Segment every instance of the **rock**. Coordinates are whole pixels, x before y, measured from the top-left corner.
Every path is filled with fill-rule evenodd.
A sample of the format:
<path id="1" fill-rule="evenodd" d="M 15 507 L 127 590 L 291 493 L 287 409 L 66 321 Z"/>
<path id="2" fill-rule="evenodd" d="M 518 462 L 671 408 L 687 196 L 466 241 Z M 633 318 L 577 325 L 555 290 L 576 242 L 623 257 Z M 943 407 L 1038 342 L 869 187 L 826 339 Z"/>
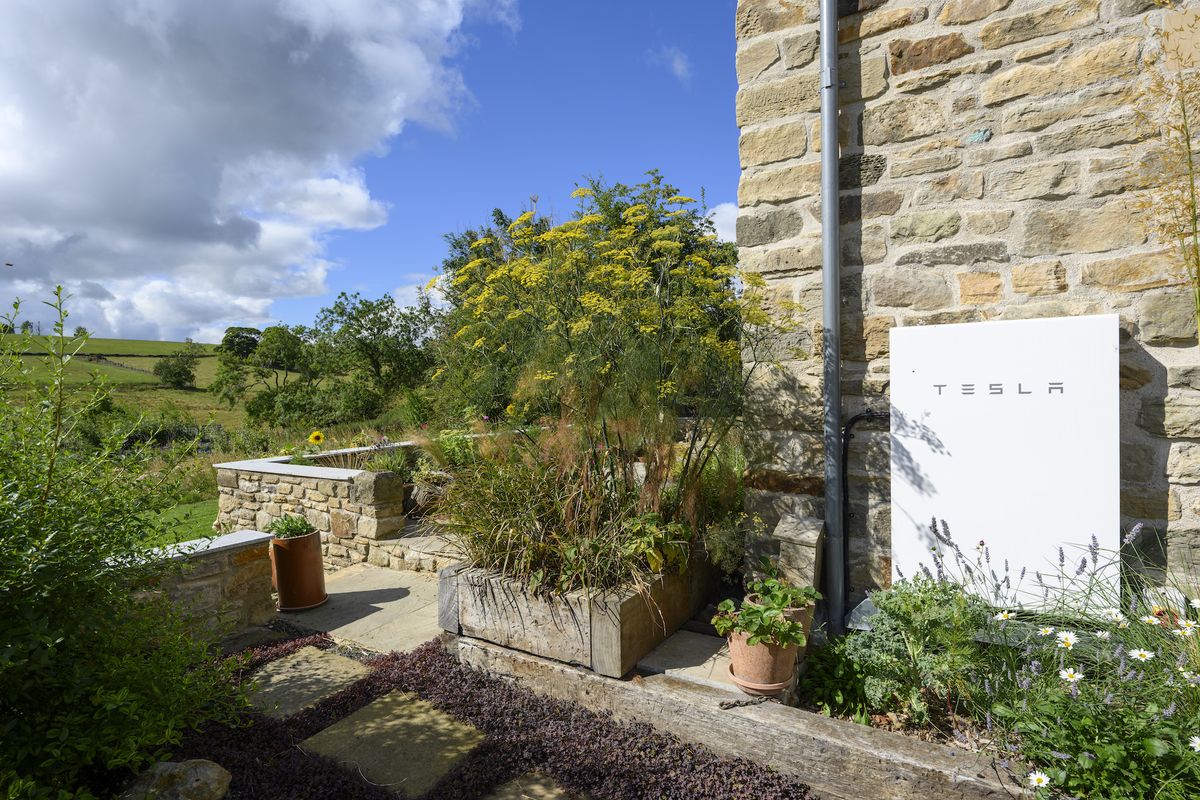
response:
<path id="1" fill-rule="evenodd" d="M 942 171 L 955 168 L 961 164 L 962 158 L 959 153 L 951 150 L 924 154 L 909 157 L 897 156 L 893 157 L 890 173 L 890 177 L 897 178 Z"/>
<path id="2" fill-rule="evenodd" d="M 917 310 L 937 310 L 952 304 L 953 298 L 949 287 L 941 274 L 925 270 L 901 269 L 892 269 L 877 271 L 871 278 L 871 295 L 874 305 L 882 307 L 902 307 Z"/>
<path id="3" fill-rule="evenodd" d="M 1010 260 L 1005 242 L 981 242 L 979 243 L 946 245 L 937 247 L 911 251 L 903 255 L 896 262 L 897 266 L 916 264 L 928 266 L 949 265 L 967 265 L 979 263 L 1002 263 Z"/>
<path id="4" fill-rule="evenodd" d="M 1029 155 L 1034 151 L 1030 142 L 1019 142 L 1012 144 L 998 147 L 975 149 L 969 150 L 966 154 L 965 162 L 969 166 L 977 166 L 989 163 L 1020 158 Z"/>
<path id="5" fill-rule="evenodd" d="M 1009 229 L 1014 212 L 1009 209 L 1004 210 L 995 210 L 968 212 L 965 216 L 966 229 L 971 233 L 982 235 L 989 235 L 1005 231 Z"/>
<path id="6" fill-rule="evenodd" d="M 1100 252 L 1140 244 L 1146 240 L 1145 232 L 1129 208 L 1121 201 L 1111 201 L 1105 205 L 1095 209 L 1079 208 L 1066 209 L 1052 208 L 1035 208 L 1025 213 L 1023 239 L 1020 250 L 1021 255 L 1067 254 Z"/>
<path id="7" fill-rule="evenodd" d="M 957 77 L 991 72 L 998 68 L 1003 62 L 998 59 L 990 59 L 967 64 L 959 65 L 935 72 L 911 77 L 897 82 L 894 87 L 900 92 L 919 92 L 940 86 Z"/>
<path id="8" fill-rule="evenodd" d="M 839 110 L 838 120 L 839 144 L 846 146 L 853 141 L 857 142 L 857 136 L 852 131 L 853 127 L 856 131 L 857 115 L 843 110 Z M 817 117 L 812 120 L 810 137 L 813 152 L 819 152 L 821 148 L 821 119 Z"/>
<path id="9" fill-rule="evenodd" d="M 991 106 L 1024 96 L 1039 96 L 1068 93 L 1102 81 L 1118 78 L 1132 79 L 1136 75 L 1140 41 L 1132 36 L 1106 41 L 1067 57 L 1054 64 L 1019 64 L 986 81 L 982 90 L 983 105 Z"/>
<path id="10" fill-rule="evenodd" d="M 1166 470 L 1173 483 L 1192 485 L 1200 484 L 1200 444 L 1185 442 L 1173 442 L 1170 447 Z M 1124 451 L 1121 456 L 1124 460 Z"/>
<path id="11" fill-rule="evenodd" d="M 951 33 L 914 41 L 903 39 L 894 39 L 889 44 L 889 64 L 892 75 L 897 76 L 909 72 L 952 61 L 974 52 L 975 48 L 967 42 L 961 33 Z"/>
<path id="12" fill-rule="evenodd" d="M 991 195 L 1003 200 L 1016 201 L 1031 199 L 1057 199 L 1071 195 L 1078 190 L 1080 170 L 1078 162 L 1055 162 L 1023 165 L 1019 168 L 997 174 L 989 182 Z"/>
<path id="13" fill-rule="evenodd" d="M 1173 253 L 1165 251 L 1153 253 L 1144 253 L 1088 263 L 1082 267 L 1081 284 L 1121 292 L 1134 292 L 1163 287 L 1171 284 L 1179 270 L 1179 265 Z"/>
<path id="14" fill-rule="evenodd" d="M 1143 402 L 1138 421 L 1140 426 L 1151 433 L 1172 438 L 1200 438 L 1200 395 L 1190 390 L 1169 390 L 1164 399 L 1148 399 Z"/>
<path id="15" fill-rule="evenodd" d="M 736 71 L 739 83 L 745 83 L 754 79 L 775 63 L 779 61 L 780 55 L 778 46 L 774 40 L 759 40 L 738 48 L 736 55 Z"/>
<path id="16" fill-rule="evenodd" d="M 802 112 L 818 112 L 820 107 L 819 77 L 811 71 L 770 81 L 757 82 L 741 88 L 736 96 L 736 119 L 739 127 L 795 115 Z M 843 84 L 839 91 L 840 104 L 847 105 L 878 96 L 886 89 L 885 64 L 882 57 L 864 59 L 857 69 L 839 70 L 839 77 Z"/>
<path id="17" fill-rule="evenodd" d="M 752 174 L 743 173 L 739 185 L 738 200 L 740 206 L 744 207 L 764 203 L 778 203 L 802 198 L 820 193 L 821 166 L 819 161 L 773 169 L 762 170 Z"/>
<path id="18" fill-rule="evenodd" d="M 957 200 L 978 199 L 983 196 L 984 179 L 981 171 L 966 171 L 953 173 L 932 180 L 916 194 L 913 204 L 918 206 L 931 205 L 945 205 Z"/>
<path id="19" fill-rule="evenodd" d="M 853 235 L 842 236 L 842 256 L 843 264 L 851 266 L 880 263 L 886 256 L 887 251 L 883 228 L 878 225 L 864 226 L 857 236 Z"/>
<path id="20" fill-rule="evenodd" d="M 839 21 L 838 42 L 842 44 L 876 35 L 923 21 L 929 15 L 925 7 L 902 7 L 900 8 L 884 8 L 867 13 L 843 18 Z"/>
<path id="21" fill-rule="evenodd" d="M 1014 292 L 1031 296 L 1041 296 L 1062 293 L 1067 289 L 1065 270 L 1061 261 L 1055 260 L 1028 264 L 1022 264 L 1014 267 L 1012 273 L 1012 284 Z"/>
<path id="22" fill-rule="evenodd" d="M 1167 370 L 1167 385 L 1174 388 L 1188 388 L 1200 390 L 1200 365 L 1192 364 L 1171 366 Z"/>
<path id="23" fill-rule="evenodd" d="M 1012 0 L 948 0 L 938 17 L 938 21 L 944 25 L 959 25 L 971 23 L 985 18 L 1008 7 Z"/>
<path id="24" fill-rule="evenodd" d="M 842 190 L 858 188 L 874 185 L 883 175 L 887 162 L 886 156 L 878 154 L 852 154 L 839 158 L 839 188 Z"/>
<path id="25" fill-rule="evenodd" d="M 1015 43 L 1087 26 L 1097 21 L 1099 17 L 1099 0 L 1064 0 L 1048 7 L 1037 8 L 1024 13 L 999 19 L 984 25 L 979 34 L 984 47 L 994 49 Z"/>
<path id="26" fill-rule="evenodd" d="M 1037 44 L 1030 47 L 1019 50 L 1013 56 L 1014 61 L 1020 62 L 1029 61 L 1067 49 L 1072 43 L 1071 38 L 1063 38 L 1049 42 Z"/>
<path id="27" fill-rule="evenodd" d="M 371 546 L 368 552 L 367 561 L 370 565 L 381 567 L 389 567 L 391 558 L 390 553 L 378 546 Z"/>
<path id="28" fill-rule="evenodd" d="M 809 244 L 798 247 L 787 247 L 761 251 L 747 251 L 740 256 L 740 265 L 744 270 L 777 278 L 795 275 L 820 269 L 822 265 L 822 245 L 819 239 Z"/>
<path id="29" fill-rule="evenodd" d="M 1153 372 L 1139 365 L 1123 360 L 1119 366 L 1119 387 L 1124 390 L 1136 390 L 1148 384 L 1153 380 Z"/>
<path id="30" fill-rule="evenodd" d="M 890 342 L 890 329 L 895 326 L 895 318 L 891 316 L 882 315 L 866 317 L 863 323 L 864 356 L 868 361 L 887 356 L 889 352 Z"/>
<path id="31" fill-rule="evenodd" d="M 738 40 L 798 26 L 817 19 L 818 4 L 812 0 L 805 2 L 781 2 L 777 0 L 742 0 L 737 5 L 735 20 L 735 33 Z"/>
<path id="32" fill-rule="evenodd" d="M 1051 154 L 1058 154 L 1093 148 L 1103 148 L 1142 141 L 1147 135 L 1144 125 L 1135 116 L 1127 115 L 1116 118 L 1090 122 L 1074 126 L 1058 132 L 1042 135 L 1036 139 L 1036 145 L 1040 152 Z"/>
<path id="33" fill-rule="evenodd" d="M 1161 469 L 1157 467 L 1156 460 L 1157 448 L 1150 445 L 1124 441 L 1120 442 L 1120 480 L 1135 483 L 1152 483 L 1161 473 Z"/>
<path id="34" fill-rule="evenodd" d="M 951 237 L 958 233 L 961 222 L 960 214 L 956 211 L 938 210 L 932 211 L 918 212 L 894 219 L 891 226 L 891 235 L 893 239 L 905 242 L 934 242 Z"/>
<path id="35" fill-rule="evenodd" d="M 819 35 L 815 30 L 785 38 L 781 43 L 780 49 L 786 70 L 796 69 L 806 66 L 813 61 L 819 51 Z"/>
<path id="36" fill-rule="evenodd" d="M 1001 132 L 1008 133 L 1041 130 L 1053 124 L 1101 114 L 1130 104 L 1135 99 L 1132 92 L 1125 84 L 1086 91 L 1075 97 L 1059 99 L 1052 103 L 1040 101 L 1013 106 L 1006 110 L 1001 121 Z"/>
<path id="37" fill-rule="evenodd" d="M 912 140 L 940 132 L 946 128 L 946 120 L 940 104 L 932 100 L 919 97 L 903 97 L 871 106 L 863 114 L 863 136 L 864 144 L 871 146 Z"/>
<path id="38" fill-rule="evenodd" d="M 220 800 L 226 796 L 232 779 L 231 774 L 221 766 L 211 761 L 200 759 L 195 759 L 182 762 L 161 762 L 143 772 L 121 796 L 119 800 Z"/>
<path id="39" fill-rule="evenodd" d="M 758 166 L 789 159 L 802 157 L 807 152 L 807 138 L 806 127 L 803 122 L 791 122 L 765 128 L 743 131 L 739 141 L 739 151 L 742 168 Z"/>
<path id="40" fill-rule="evenodd" d="M 956 275 L 959 286 L 960 302 L 967 304 L 982 304 L 999 301 L 1002 291 L 1002 280 L 998 272 L 964 272 Z"/>
<path id="41" fill-rule="evenodd" d="M 774 208 L 764 214 L 749 214 L 744 211 L 740 212 L 736 224 L 736 236 L 739 247 L 747 247 L 771 243 L 799 235 L 802 231 L 804 223 L 804 215 L 800 209 L 793 207 Z"/>
<path id="42" fill-rule="evenodd" d="M 900 192 L 888 191 L 875 192 L 858 194 L 842 194 L 840 198 L 840 220 L 844 224 L 864 219 L 871 219 L 881 216 L 889 216 L 895 213 L 900 207 L 903 201 L 903 196 Z M 819 216 L 820 210 L 819 203 L 814 210 L 814 216 Z"/>
<path id="43" fill-rule="evenodd" d="M 1190 293 L 1182 291 L 1154 292 L 1145 296 L 1138 304 L 1138 323 L 1141 343 L 1150 345 L 1183 344 L 1194 342 L 1197 336 L 1196 309 Z"/>

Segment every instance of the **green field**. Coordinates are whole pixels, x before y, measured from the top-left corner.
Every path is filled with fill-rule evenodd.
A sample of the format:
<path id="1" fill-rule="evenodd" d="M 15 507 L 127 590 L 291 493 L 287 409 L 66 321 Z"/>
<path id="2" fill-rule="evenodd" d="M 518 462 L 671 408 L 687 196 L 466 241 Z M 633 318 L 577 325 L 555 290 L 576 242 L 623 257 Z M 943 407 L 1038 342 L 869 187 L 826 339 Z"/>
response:
<path id="1" fill-rule="evenodd" d="M 149 544 L 163 545 L 215 536 L 212 526 L 218 514 L 218 502 L 216 498 L 179 506 L 163 512 L 158 519 L 168 526 L 166 533 L 148 541 Z"/>

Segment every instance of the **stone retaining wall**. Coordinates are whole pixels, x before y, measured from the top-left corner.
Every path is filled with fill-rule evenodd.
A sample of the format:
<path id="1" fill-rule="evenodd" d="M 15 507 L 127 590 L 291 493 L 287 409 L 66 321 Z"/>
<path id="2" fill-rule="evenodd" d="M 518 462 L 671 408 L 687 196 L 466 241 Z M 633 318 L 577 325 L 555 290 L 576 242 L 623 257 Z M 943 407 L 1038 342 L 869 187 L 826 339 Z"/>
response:
<path id="1" fill-rule="evenodd" d="M 181 570 L 168 576 L 160 587 L 171 599 L 185 608 L 190 616 L 203 626 L 235 632 L 269 621 L 275 614 L 269 549 L 270 535 L 254 531 L 242 530 L 212 539 L 181 543 L 164 549 L 163 554 L 174 560 L 184 562 Z"/>
<path id="2" fill-rule="evenodd" d="M 405 509 L 405 484 L 395 473 L 291 464 L 289 456 L 216 464 L 219 493 L 219 511 L 215 528 L 251 527 L 263 531 L 283 516 L 303 516 L 321 533 L 326 569 L 335 569 L 365 561 L 380 566 L 411 570 L 436 569 L 443 564 L 416 545 L 425 544 L 424 537 L 414 543 Z"/>
<path id="3" fill-rule="evenodd" d="M 1168 534 L 1167 560 L 1179 572 L 1200 543 L 1200 371 L 1192 300 L 1175 273 L 1166 245 L 1150 240 L 1129 200 L 1145 181 L 1134 168 L 1141 136 L 1131 107 L 1148 67 L 1161 57 L 1151 31 L 1163 14 L 1145 0 L 842 0 L 839 42 L 843 273 L 842 333 L 847 417 L 866 408 L 888 408 L 889 328 L 897 326 L 1117 312 L 1121 317 L 1122 516 L 1127 526 L 1139 521 Z M 755 442 L 752 503 L 771 527 L 759 550 L 794 551 L 822 512 L 820 167 L 817 3 L 813 0 L 739 0 L 736 19 L 741 174 L 737 236 L 742 266 L 763 275 L 779 298 L 797 302 L 805 309 L 803 330 L 779 346 L 784 368 L 757 381 L 757 404 L 767 422 Z M 885 426 L 864 426 L 851 444 L 850 584 L 855 597 L 890 580 L 888 436 Z"/>

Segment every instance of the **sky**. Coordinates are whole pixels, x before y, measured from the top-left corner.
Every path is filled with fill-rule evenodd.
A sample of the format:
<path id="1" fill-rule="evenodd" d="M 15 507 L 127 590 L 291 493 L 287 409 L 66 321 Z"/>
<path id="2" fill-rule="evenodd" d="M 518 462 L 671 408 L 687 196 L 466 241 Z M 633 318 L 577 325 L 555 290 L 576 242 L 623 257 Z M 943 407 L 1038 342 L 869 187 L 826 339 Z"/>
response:
<path id="1" fill-rule="evenodd" d="M 56 283 L 72 292 L 70 325 L 82 324 L 99 336 L 217 342 L 227 325 L 307 324 L 341 290 L 377 297 L 389 292 L 405 303 L 433 276 L 445 252 L 444 234 L 484 223 L 495 206 L 519 214 L 536 195 L 538 210 L 564 219 L 573 211 L 572 188 L 588 176 L 632 183 L 653 167 L 690 196 L 704 194 L 722 235 L 732 240 L 738 173 L 733 22 L 734 0 L 190 0 L 6 0 L 0 7 L 0 265 L 0 300 L 23 299 L 22 319 L 49 320 L 41 304 Z"/>

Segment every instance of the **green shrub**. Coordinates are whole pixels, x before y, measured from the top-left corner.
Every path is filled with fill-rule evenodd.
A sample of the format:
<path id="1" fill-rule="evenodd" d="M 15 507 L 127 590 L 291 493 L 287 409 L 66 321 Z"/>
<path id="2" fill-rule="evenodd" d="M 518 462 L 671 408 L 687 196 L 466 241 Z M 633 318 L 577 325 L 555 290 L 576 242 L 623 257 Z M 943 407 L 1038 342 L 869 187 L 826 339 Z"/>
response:
<path id="1" fill-rule="evenodd" d="M 268 527 L 267 532 L 271 533 L 277 538 L 283 539 L 304 536 L 312 533 L 316 530 L 305 517 L 296 515 L 286 515 L 272 522 Z"/>
<path id="2" fill-rule="evenodd" d="M 137 769 L 175 742 L 185 728 L 210 717 L 225 718 L 240 702 L 228 668 L 221 666 L 210 638 L 188 626 L 170 604 L 149 591 L 167 568 L 143 542 L 163 532 L 155 514 L 172 503 L 171 470 L 152 475 L 147 469 L 160 454 L 144 443 L 129 445 L 119 427 L 104 437 L 99 449 L 70 449 L 75 428 L 106 404 L 103 387 L 71 385 L 67 380 L 66 363 L 74 348 L 65 335 L 61 289 L 54 304 L 60 315 L 45 365 L 26 364 L 16 353 L 34 346 L 15 337 L 0 344 L 0 532 L 0 593 L 4 607 L 0 617 L 0 786 L 8 786 L 8 797 L 87 797 L 91 786 L 103 788 L 110 773 Z"/>
<path id="3" fill-rule="evenodd" d="M 797 693 L 802 702 L 815 707 L 825 716 L 849 718 L 860 724 L 871 725 L 870 704 L 867 698 L 865 686 L 867 677 L 863 670 L 848 654 L 850 643 L 858 634 L 851 633 L 833 641 L 824 647 L 809 650 L 806 654 L 806 669 L 799 681 Z"/>
<path id="4" fill-rule="evenodd" d="M 203 348 L 189 339 L 184 346 L 167 356 L 157 359 L 153 367 L 154 374 L 166 385 L 173 388 L 182 389 L 195 388 L 196 370 Z"/>
<path id="5" fill-rule="evenodd" d="M 757 602 L 743 601 L 738 608 L 732 599 L 725 599 L 718 606 L 712 622 L 718 634 L 725 637 L 733 633 L 747 634 L 747 644 L 754 645 L 763 643 L 785 647 L 790 646 L 804 647 L 808 642 L 803 624 L 793 619 L 788 612 L 797 607 L 792 601 L 801 595 L 816 594 L 809 586 L 808 592 L 779 584 L 778 590 L 758 596 Z"/>
<path id="6" fill-rule="evenodd" d="M 879 612 L 871 618 L 872 629 L 849 638 L 845 651 L 866 677 L 865 692 L 873 709 L 907 714 L 915 724 L 942 723 L 971 695 L 970 674 L 981 667 L 981 645 L 975 640 L 988 619 L 988 610 L 983 602 L 965 593 L 960 586 L 922 576 L 898 582 L 889 590 L 873 593 L 871 598 Z"/>
<path id="7" fill-rule="evenodd" d="M 404 447 L 382 448 L 369 455 L 362 469 L 378 472 L 391 472 L 401 477 L 405 483 L 411 482 L 415 465 L 415 460 L 410 448 Z"/>

